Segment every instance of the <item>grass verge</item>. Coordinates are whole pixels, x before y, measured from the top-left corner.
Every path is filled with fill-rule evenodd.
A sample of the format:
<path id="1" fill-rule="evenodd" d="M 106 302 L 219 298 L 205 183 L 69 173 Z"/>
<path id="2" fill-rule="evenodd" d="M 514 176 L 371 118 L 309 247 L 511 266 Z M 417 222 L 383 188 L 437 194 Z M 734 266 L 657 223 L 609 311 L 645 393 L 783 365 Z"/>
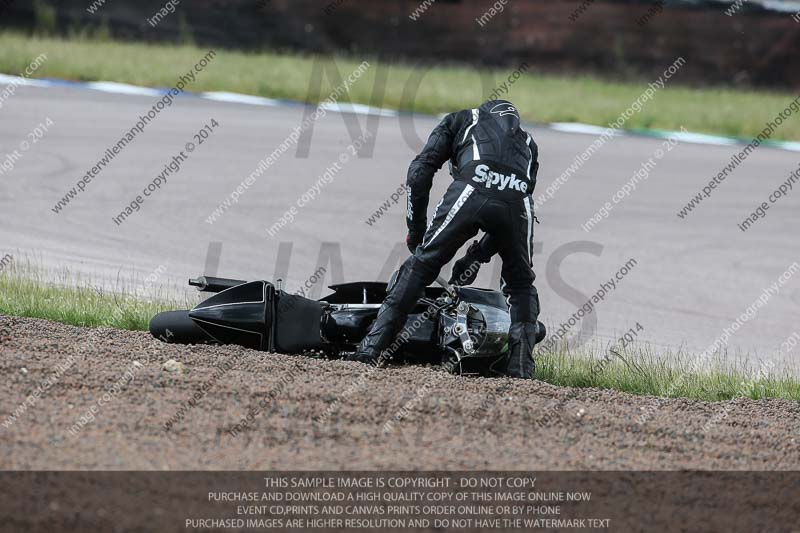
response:
<path id="1" fill-rule="evenodd" d="M 585 388 L 590 387 L 616 390 L 634 394 L 667 397 L 682 397 L 710 401 L 718 401 L 741 397 L 756 399 L 771 397 L 800 400 L 800 380 L 788 374 L 753 377 L 753 370 L 721 367 L 702 373 L 690 371 L 689 356 L 661 358 L 643 351 L 628 352 L 599 366 L 597 359 L 581 353 L 571 353 L 568 347 L 562 347 L 537 359 L 536 378 L 558 386 Z M 40 275 L 28 268 L 10 268 L 0 273 L 0 314 L 40 318 L 76 326 L 91 327 L 104 326 L 122 329 L 147 331 L 150 318 L 160 311 L 192 307 L 194 303 L 165 298 L 146 301 L 126 293 L 103 291 L 64 273 L 57 284 L 45 282 Z"/>
<path id="2" fill-rule="evenodd" d="M 588 387 L 617 390 L 633 394 L 673 398 L 688 398 L 709 401 L 719 401 L 741 398 L 759 399 L 766 398 L 777 398 L 800 400 L 800 380 L 788 372 L 767 374 L 742 364 L 737 365 L 717 363 L 709 364 L 706 370 L 699 372 L 693 368 L 691 354 L 662 354 L 657 356 L 640 346 L 613 357 L 605 364 L 598 364 L 598 359 L 582 354 L 574 354 L 567 349 L 545 354 L 537 359 L 536 378 L 558 386 L 583 388 Z"/>
<path id="3" fill-rule="evenodd" d="M 179 75 L 189 70 L 209 50 L 191 45 L 158 45 L 116 42 L 105 39 L 33 37 L 11 32 L 0 32 L 0 72 L 16 74 L 24 71 L 33 58 L 44 52 L 48 59 L 33 75 L 83 81 L 112 81 L 144 86 L 172 87 Z M 764 129 L 766 123 L 797 96 L 787 92 L 682 87 L 679 71 L 657 95 L 626 123 L 626 128 L 676 130 L 682 126 L 694 132 L 749 138 Z M 463 66 L 438 66 L 426 72 L 410 65 L 381 63 L 373 58 L 366 58 L 372 66 L 339 100 L 433 114 L 473 107 L 486 99 L 480 80 L 496 80 L 496 87 L 507 81 L 514 69 L 481 71 Z M 284 98 L 314 103 L 325 98 L 338 83 L 323 76 L 321 92 L 309 87 L 314 66 L 336 67 L 344 79 L 359 66 L 361 59 L 270 53 L 248 53 L 218 49 L 216 57 L 188 89 L 192 91 L 229 91 L 274 98 Z M 613 121 L 636 100 L 651 80 L 636 82 L 613 82 L 585 76 L 559 76 L 538 74 L 531 68 L 512 84 L 506 96 L 520 108 L 524 119 L 534 122 L 580 122 L 603 126 Z M 800 121 L 786 121 L 773 135 L 774 140 L 800 140 Z M 377 72 L 386 72 L 385 93 L 381 101 L 372 101 Z"/>
<path id="4" fill-rule="evenodd" d="M 113 328 L 131 330 L 147 330 L 150 319 L 160 311 L 191 307 L 195 304 L 163 296 L 150 299 L 136 298 L 136 294 L 143 293 L 144 284 L 123 286 L 112 292 L 99 287 L 93 287 L 89 282 L 65 272 L 61 274 L 55 283 L 45 281 L 44 274 L 26 264 L 18 268 L 16 264 L 0 273 L 0 314 L 27 317 L 40 318 L 75 326 L 88 327 L 104 326 Z"/>

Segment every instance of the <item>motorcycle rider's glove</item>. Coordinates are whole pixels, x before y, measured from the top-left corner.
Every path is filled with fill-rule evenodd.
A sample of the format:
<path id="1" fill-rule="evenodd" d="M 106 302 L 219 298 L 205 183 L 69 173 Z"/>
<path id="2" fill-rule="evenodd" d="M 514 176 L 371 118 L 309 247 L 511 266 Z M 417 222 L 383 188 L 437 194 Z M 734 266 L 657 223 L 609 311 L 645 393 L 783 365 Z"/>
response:
<path id="1" fill-rule="evenodd" d="M 493 254 L 487 253 L 478 241 L 473 241 L 464 257 L 456 261 L 454 264 L 449 282 L 450 285 L 461 286 L 471 285 L 476 280 L 481 264 L 489 262 Z"/>
<path id="2" fill-rule="evenodd" d="M 406 239 L 406 243 L 409 250 L 411 254 L 415 253 L 417 247 L 423 242 L 424 232 L 425 231 L 421 232 L 409 230 Z"/>

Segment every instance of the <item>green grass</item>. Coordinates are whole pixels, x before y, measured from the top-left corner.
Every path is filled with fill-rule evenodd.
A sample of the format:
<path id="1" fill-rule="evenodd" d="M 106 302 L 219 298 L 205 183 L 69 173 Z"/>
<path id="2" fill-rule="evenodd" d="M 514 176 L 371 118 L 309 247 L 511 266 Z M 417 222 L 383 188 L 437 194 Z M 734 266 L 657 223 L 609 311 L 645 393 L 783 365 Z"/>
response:
<path id="1" fill-rule="evenodd" d="M 34 76 L 89 81 L 114 81 L 146 86 L 172 87 L 180 73 L 188 71 L 209 50 L 191 45 L 153 45 L 77 37 L 69 39 L 30 36 L 0 31 L 0 73 L 21 73 L 40 52 L 49 58 Z M 682 126 L 691 131 L 739 137 L 753 137 L 796 96 L 788 92 L 741 90 L 721 88 L 691 88 L 682 85 L 679 71 L 661 92 L 625 124 L 627 129 L 646 128 L 676 130 Z M 613 82 L 592 77 L 544 75 L 530 68 L 512 87 L 507 97 L 515 102 L 526 120 L 536 122 L 581 122 L 604 126 L 613 121 L 640 95 L 650 80 Z M 267 97 L 316 102 L 321 96 L 308 94 L 313 64 L 335 65 L 343 77 L 354 71 L 362 59 L 321 57 L 269 52 L 249 53 L 217 49 L 217 56 L 188 89 L 194 91 L 231 91 Z M 472 67 L 439 65 L 425 74 L 413 98 L 404 97 L 404 91 L 418 68 L 402 64 L 381 65 L 374 58 L 366 57 L 373 67 L 339 100 L 434 114 L 475 106 L 486 98 L 481 87 L 481 74 Z M 800 120 L 787 120 L 774 134 L 773 139 L 800 140 Z M 383 67 L 389 68 L 383 102 L 372 102 L 374 76 Z M 514 69 L 484 70 L 483 75 L 499 82 L 504 81 Z M 336 84 L 324 76 L 321 98 L 325 98 Z"/>
<path id="2" fill-rule="evenodd" d="M 717 401 L 740 397 L 756 399 L 771 397 L 800 400 L 800 381 L 789 373 L 752 378 L 758 373 L 749 368 L 719 365 L 707 373 L 694 373 L 689 368 L 690 356 L 656 356 L 641 348 L 629 351 L 611 359 L 608 364 L 600 365 L 584 351 L 576 353 L 565 345 L 537 357 L 536 378 L 555 385 L 580 388 L 591 387 L 616 390 L 634 394 L 667 397 L 682 397 L 710 401 Z M 76 326 L 93 327 L 104 326 L 122 329 L 147 331 L 150 318 L 160 311 L 192 307 L 194 303 L 164 296 L 150 300 L 136 299 L 132 294 L 130 285 L 111 292 L 93 287 L 90 282 L 63 272 L 58 276 L 56 282 L 46 281 L 45 274 L 28 265 L 15 265 L 0 272 L 0 314 L 41 318 Z"/>
<path id="3" fill-rule="evenodd" d="M 56 282 L 46 281 L 47 274 L 25 263 L 5 269 L 0 275 L 0 314 L 46 319 L 75 326 L 90 327 L 104 326 L 114 328 L 132 330 L 147 330 L 150 319 L 160 311 L 191 307 L 195 304 L 162 295 L 152 299 L 139 299 L 133 296 L 142 283 L 124 285 L 113 291 L 106 290 L 67 272 L 59 274 Z"/>
<path id="4" fill-rule="evenodd" d="M 745 364 L 711 363 L 703 373 L 691 369 L 692 354 L 653 354 L 645 347 L 639 346 L 611 357 L 609 364 L 598 365 L 597 359 L 573 353 L 567 348 L 559 348 L 554 352 L 545 354 L 537 358 L 536 377 L 551 384 L 568 387 L 590 387 L 623 391 L 633 394 L 676 398 L 681 397 L 709 401 L 719 401 L 742 397 L 751 399 L 778 398 L 800 400 L 800 380 L 787 371 L 764 374 Z"/>

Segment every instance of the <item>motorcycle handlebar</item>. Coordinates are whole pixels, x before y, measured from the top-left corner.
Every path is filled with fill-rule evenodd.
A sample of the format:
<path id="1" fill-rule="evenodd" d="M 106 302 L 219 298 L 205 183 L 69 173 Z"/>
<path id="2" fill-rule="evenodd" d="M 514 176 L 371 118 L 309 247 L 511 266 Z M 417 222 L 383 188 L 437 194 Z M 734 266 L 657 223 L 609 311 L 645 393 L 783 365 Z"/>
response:
<path id="1" fill-rule="evenodd" d="M 457 299 L 457 292 L 455 287 L 446 282 L 440 275 L 436 279 L 437 284 L 439 284 L 448 294 L 452 299 Z"/>

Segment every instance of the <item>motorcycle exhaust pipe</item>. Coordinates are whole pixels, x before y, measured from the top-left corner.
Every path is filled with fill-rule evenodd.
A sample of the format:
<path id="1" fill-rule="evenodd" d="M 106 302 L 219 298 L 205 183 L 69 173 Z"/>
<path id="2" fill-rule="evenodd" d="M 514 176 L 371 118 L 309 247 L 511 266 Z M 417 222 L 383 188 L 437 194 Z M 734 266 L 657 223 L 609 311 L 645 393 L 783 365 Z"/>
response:
<path id="1" fill-rule="evenodd" d="M 218 293 L 230 288 L 247 283 L 246 281 L 206 276 L 201 276 L 197 278 L 190 278 L 188 283 L 191 286 L 197 287 L 198 292 Z"/>

